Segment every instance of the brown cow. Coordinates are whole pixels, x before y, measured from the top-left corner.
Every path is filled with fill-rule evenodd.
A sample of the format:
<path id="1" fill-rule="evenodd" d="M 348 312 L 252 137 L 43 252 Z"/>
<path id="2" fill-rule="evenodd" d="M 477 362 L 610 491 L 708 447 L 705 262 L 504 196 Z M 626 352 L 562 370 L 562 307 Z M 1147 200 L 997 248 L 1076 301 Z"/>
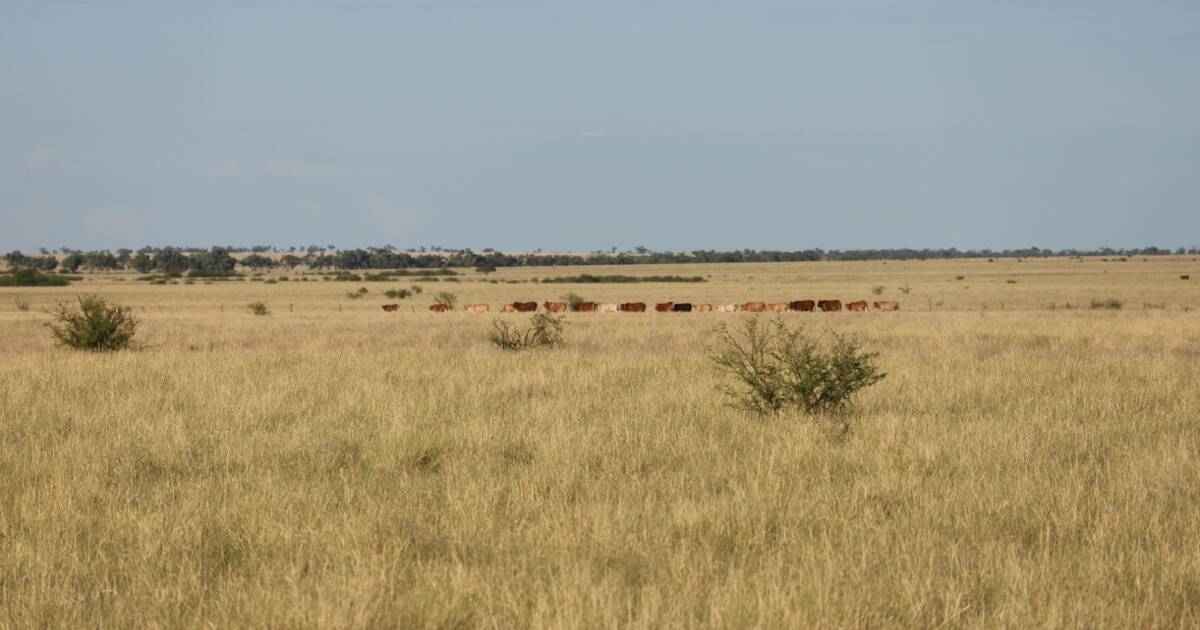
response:
<path id="1" fill-rule="evenodd" d="M 696 312 L 710 312 L 713 310 L 713 306 L 710 304 L 698 304 L 693 307 Z"/>
<path id="2" fill-rule="evenodd" d="M 845 304 L 847 310 L 856 312 L 865 311 L 867 310 L 868 304 L 866 301 L 860 300 L 861 301 L 850 302 Z"/>
<path id="3" fill-rule="evenodd" d="M 646 311 L 646 304 L 642 302 L 636 303 L 621 303 L 618 308 L 622 312 L 636 312 L 640 313 Z"/>
<path id="4" fill-rule="evenodd" d="M 429 306 L 429 310 L 433 312 L 447 312 L 447 305 L 440 303 L 436 303 Z"/>
<path id="5" fill-rule="evenodd" d="M 1183 280 L 1190 280 L 1190 275 L 1184 274 L 1186 275 L 1180 275 L 1180 279 Z"/>
<path id="6" fill-rule="evenodd" d="M 473 304 L 465 307 L 465 310 L 469 312 L 480 313 L 484 313 L 489 312 L 490 308 L 489 304 Z"/>
<path id="7" fill-rule="evenodd" d="M 838 300 L 820 300 L 816 303 L 819 309 L 825 312 L 834 312 L 842 310 L 842 303 Z"/>
<path id="8" fill-rule="evenodd" d="M 816 302 L 812 300 L 800 300 L 789 303 L 789 309 L 793 311 L 806 312 L 814 311 L 816 304 Z"/>
<path id="9" fill-rule="evenodd" d="M 879 311 L 896 311 L 900 310 L 900 306 L 898 302 L 892 301 L 875 301 L 873 307 Z"/>
<path id="10" fill-rule="evenodd" d="M 740 310 L 748 312 L 762 312 L 766 310 L 766 304 L 762 302 L 750 302 L 741 305 Z"/>
<path id="11" fill-rule="evenodd" d="M 567 303 L 563 302 L 544 302 L 543 306 L 548 312 L 553 313 L 559 313 L 567 311 L 568 307 Z"/>
<path id="12" fill-rule="evenodd" d="M 536 302 L 515 302 L 511 304 L 516 312 L 535 312 L 538 306 Z"/>
<path id="13" fill-rule="evenodd" d="M 665 303 L 656 303 L 655 308 L 656 312 L 670 312 L 673 310 L 674 304 L 673 302 L 669 302 Z"/>
<path id="14" fill-rule="evenodd" d="M 691 312 L 693 309 L 693 305 L 690 303 L 674 303 L 672 309 L 673 312 Z"/>
<path id="15" fill-rule="evenodd" d="M 782 313 L 788 310 L 788 303 L 773 303 L 768 305 L 768 309 L 773 312 L 778 313 Z"/>
<path id="16" fill-rule="evenodd" d="M 381 307 L 384 312 L 398 312 L 400 305 L 398 304 L 385 304 Z"/>
<path id="17" fill-rule="evenodd" d="M 597 304 L 593 302 L 582 302 L 574 305 L 573 310 L 576 312 L 595 312 L 597 309 Z"/>

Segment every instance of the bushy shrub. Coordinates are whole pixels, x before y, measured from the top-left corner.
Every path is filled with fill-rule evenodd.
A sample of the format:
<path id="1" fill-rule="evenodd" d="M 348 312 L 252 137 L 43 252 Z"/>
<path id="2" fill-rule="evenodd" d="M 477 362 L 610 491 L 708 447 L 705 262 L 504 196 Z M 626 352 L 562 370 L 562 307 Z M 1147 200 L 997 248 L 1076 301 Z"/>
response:
<path id="1" fill-rule="evenodd" d="M 68 286 L 73 277 L 47 274 L 31 269 L 24 268 L 15 270 L 12 274 L 0 274 L 0 286 L 42 287 L 49 286 Z"/>
<path id="2" fill-rule="evenodd" d="M 1113 298 L 1109 298 L 1105 300 L 1092 299 L 1090 303 L 1090 308 L 1094 310 L 1099 309 L 1114 310 L 1118 310 L 1122 308 L 1123 304 L 1121 301 Z"/>
<path id="3" fill-rule="evenodd" d="M 777 413 L 786 408 L 796 408 L 808 414 L 825 414 L 843 409 L 857 392 L 878 382 L 886 376 L 875 364 L 877 353 L 863 352 L 856 340 L 830 332 L 827 339 L 806 335 L 802 328 L 789 328 L 780 318 L 765 323 L 756 318 L 745 320 L 736 330 L 723 323 L 716 330 L 718 347 L 711 356 L 719 371 L 735 379 L 736 385 L 722 387 L 735 407 L 760 415 Z"/>
<path id="4" fill-rule="evenodd" d="M 264 316 L 269 315 L 270 311 L 268 305 L 263 302 L 256 302 L 247 305 L 247 309 L 254 315 L 259 316 Z"/>
<path id="5" fill-rule="evenodd" d="M 404 299 L 411 296 L 412 292 L 406 289 L 391 289 L 384 292 L 385 296 L 391 299 Z"/>
<path id="6" fill-rule="evenodd" d="M 885 290 L 885 286 L 874 286 L 871 290 L 872 294 L 878 296 L 883 294 Z"/>
<path id="7" fill-rule="evenodd" d="M 560 298 L 567 303 L 572 311 L 577 310 L 580 304 L 586 303 L 590 301 L 581 296 L 572 292 Z"/>
<path id="8" fill-rule="evenodd" d="M 554 317 L 548 314 L 539 313 L 532 316 L 528 327 L 522 328 L 503 320 L 493 320 L 492 325 L 493 329 L 489 334 L 489 340 L 498 347 L 504 350 L 516 351 L 534 348 L 547 347 L 558 347 L 565 343 L 563 336 L 563 326 L 565 322 L 565 317 Z"/>
<path id="9" fill-rule="evenodd" d="M 453 310 L 455 305 L 457 302 L 457 297 L 455 294 L 447 292 L 440 292 L 435 296 L 434 301 L 445 306 L 447 310 Z"/>
<path id="10" fill-rule="evenodd" d="M 51 313 L 53 320 L 48 325 L 54 338 L 58 344 L 75 349 L 94 351 L 117 351 L 130 347 L 138 322 L 131 307 L 109 303 L 100 296 L 78 296 L 78 311 L 66 303 L 59 303 Z"/>

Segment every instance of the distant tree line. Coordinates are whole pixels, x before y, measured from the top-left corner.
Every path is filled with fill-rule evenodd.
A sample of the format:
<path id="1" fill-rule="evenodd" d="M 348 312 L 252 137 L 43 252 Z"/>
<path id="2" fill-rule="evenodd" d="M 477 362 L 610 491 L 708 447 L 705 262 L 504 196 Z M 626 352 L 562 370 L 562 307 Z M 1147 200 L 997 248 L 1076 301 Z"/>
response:
<path id="1" fill-rule="evenodd" d="M 254 270 L 300 267 L 340 270 L 472 268 L 485 273 L 508 267 L 765 262 L 904 260 L 924 260 L 1093 256 L 1119 257 L 1200 254 L 1200 248 L 1178 248 L 1174 250 L 1155 247 L 1124 249 L 1102 248 L 1091 250 L 1067 249 L 1056 250 L 1037 248 L 994 250 L 925 249 L 795 250 L 697 250 L 685 252 L 653 251 L 640 247 L 625 252 L 597 251 L 588 254 L 502 253 L 489 248 L 476 253 L 470 249 L 419 248 L 401 251 L 391 246 L 337 250 L 332 245 L 282 248 L 266 246 L 243 248 L 217 246 L 209 248 L 145 247 L 136 251 L 128 249 L 85 251 L 60 248 L 61 260 L 44 247 L 39 255 L 26 255 L 18 250 L 3 256 L 10 269 L 58 270 L 69 273 L 83 269 L 103 271 L 128 269 L 144 273 L 156 272 L 170 275 L 223 276 L 235 274 L 238 267 Z"/>

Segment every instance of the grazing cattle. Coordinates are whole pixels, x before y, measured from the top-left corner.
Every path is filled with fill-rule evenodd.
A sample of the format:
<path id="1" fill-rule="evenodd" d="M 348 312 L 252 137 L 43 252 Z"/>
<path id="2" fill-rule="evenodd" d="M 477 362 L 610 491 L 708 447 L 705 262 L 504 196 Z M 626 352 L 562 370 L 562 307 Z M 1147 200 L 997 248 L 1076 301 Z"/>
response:
<path id="1" fill-rule="evenodd" d="M 515 309 L 516 312 L 535 312 L 537 309 L 537 302 L 515 302 L 510 305 Z"/>
<path id="2" fill-rule="evenodd" d="M 716 306 L 715 309 L 718 312 L 735 312 L 739 309 L 738 305 L 734 304 L 722 304 Z"/>
<path id="3" fill-rule="evenodd" d="M 861 301 L 850 302 L 845 304 L 847 310 L 857 312 L 862 311 L 866 311 L 869 304 L 865 301 L 859 300 Z"/>
<path id="4" fill-rule="evenodd" d="M 900 306 L 898 302 L 892 301 L 876 301 L 873 305 L 876 310 L 881 311 L 896 311 L 900 310 Z"/>
<path id="5" fill-rule="evenodd" d="M 384 312 L 398 312 L 400 305 L 398 304 L 385 304 L 381 307 Z"/>
<path id="6" fill-rule="evenodd" d="M 698 304 L 694 306 L 694 310 L 698 312 L 710 312 L 713 310 L 713 306 L 710 304 Z"/>
<path id="7" fill-rule="evenodd" d="M 656 303 L 655 308 L 656 312 L 670 312 L 673 310 L 674 304 L 673 302 L 669 302 L 665 303 Z"/>
<path id="8" fill-rule="evenodd" d="M 801 312 L 811 312 L 815 310 L 816 302 L 812 300 L 800 300 L 789 303 L 789 310 Z"/>
<path id="9" fill-rule="evenodd" d="M 762 302 L 750 302 L 741 305 L 739 310 L 749 312 L 762 312 L 766 310 L 766 304 Z"/>
<path id="10" fill-rule="evenodd" d="M 636 303 L 621 303 L 618 309 L 623 312 L 646 312 L 646 304 L 641 302 Z"/>
<path id="11" fill-rule="evenodd" d="M 615 303 L 602 303 L 597 306 L 597 311 L 602 313 L 619 312 L 619 305 Z"/>
<path id="12" fill-rule="evenodd" d="M 1180 275 L 1180 279 L 1183 280 L 1190 280 L 1190 275 Z"/>
<path id="13" fill-rule="evenodd" d="M 501 312 L 505 313 L 509 313 L 516 312 L 515 304 L 506 304 L 502 306 Z"/>
<path id="14" fill-rule="evenodd" d="M 429 310 L 433 312 L 447 312 L 447 305 L 440 303 L 436 303 L 429 306 Z"/>
<path id="15" fill-rule="evenodd" d="M 543 306 L 548 312 L 553 313 L 557 313 L 566 312 L 568 308 L 567 303 L 563 302 L 544 302 Z"/>
<path id="16" fill-rule="evenodd" d="M 690 303 L 674 303 L 672 310 L 674 312 L 691 312 L 693 309 L 693 305 Z"/>
<path id="17" fill-rule="evenodd" d="M 769 310 L 776 313 L 785 313 L 788 309 L 788 303 L 773 303 L 768 305 Z"/>
<path id="18" fill-rule="evenodd" d="M 597 304 L 593 302 L 582 302 L 574 305 L 573 310 L 576 312 L 595 312 L 597 309 Z"/>
<path id="19" fill-rule="evenodd" d="M 490 308 L 489 304 L 474 304 L 466 306 L 465 310 L 469 312 L 480 313 L 484 313 L 489 312 Z"/>
<path id="20" fill-rule="evenodd" d="M 842 310 L 842 303 L 838 300 L 820 300 L 816 303 L 819 309 L 825 312 L 834 312 Z"/>

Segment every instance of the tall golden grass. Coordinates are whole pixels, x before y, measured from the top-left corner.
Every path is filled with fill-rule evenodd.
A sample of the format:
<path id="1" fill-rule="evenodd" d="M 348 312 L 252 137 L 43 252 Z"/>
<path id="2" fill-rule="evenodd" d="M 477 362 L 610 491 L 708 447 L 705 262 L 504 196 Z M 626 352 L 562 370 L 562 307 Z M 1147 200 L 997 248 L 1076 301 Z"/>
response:
<path id="1" fill-rule="evenodd" d="M 426 286 L 396 314 L 380 312 L 386 283 L 369 283 L 366 299 L 344 298 L 356 285 L 323 281 L 150 286 L 123 275 L 94 276 L 66 289 L 0 289 L 0 627 L 642 627 L 1196 627 L 1200 620 L 1200 290 L 1177 276 L 1200 269 L 1190 257 L 1113 262 L 1063 260 L 693 266 L 599 270 L 710 276 L 703 285 L 552 285 L 487 283 L 559 275 L 561 270 L 527 269 Z M 565 349 L 519 353 L 498 351 L 484 337 L 495 314 L 427 313 L 434 288 L 457 293 L 462 304 L 554 299 L 570 290 L 597 301 L 677 299 L 712 303 L 809 298 L 898 299 L 899 313 L 788 314 L 788 321 L 857 334 L 890 376 L 859 398 L 849 436 L 835 439 L 804 417 L 751 418 L 726 408 L 707 358 L 713 324 L 745 314 L 570 314 Z M 139 351 L 110 354 L 73 353 L 53 346 L 41 308 L 87 290 L 136 307 L 142 322 Z M 1089 310 L 1090 299 L 1121 299 L 1121 310 Z M 271 316 L 254 317 L 245 304 L 270 303 Z M 18 295 L 33 302 L 27 313 L 13 306 Z"/>

